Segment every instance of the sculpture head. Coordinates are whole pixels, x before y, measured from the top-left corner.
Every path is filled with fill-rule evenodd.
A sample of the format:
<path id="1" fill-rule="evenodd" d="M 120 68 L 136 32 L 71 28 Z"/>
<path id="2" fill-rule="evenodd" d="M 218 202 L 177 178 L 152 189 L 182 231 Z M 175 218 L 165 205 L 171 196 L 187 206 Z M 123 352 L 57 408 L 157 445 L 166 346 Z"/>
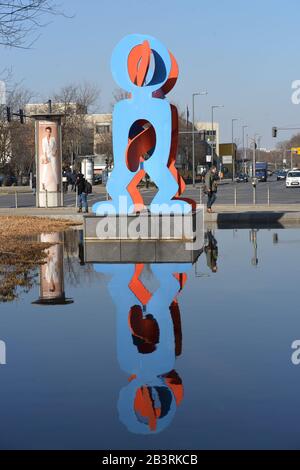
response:
<path id="1" fill-rule="evenodd" d="M 133 34 L 127 36 L 120 41 L 113 52 L 111 63 L 113 77 L 120 87 L 133 94 L 145 93 L 149 92 L 150 95 L 162 91 L 163 95 L 169 92 L 175 84 L 178 74 L 178 67 L 174 57 L 162 43 L 151 36 L 138 34 Z"/>

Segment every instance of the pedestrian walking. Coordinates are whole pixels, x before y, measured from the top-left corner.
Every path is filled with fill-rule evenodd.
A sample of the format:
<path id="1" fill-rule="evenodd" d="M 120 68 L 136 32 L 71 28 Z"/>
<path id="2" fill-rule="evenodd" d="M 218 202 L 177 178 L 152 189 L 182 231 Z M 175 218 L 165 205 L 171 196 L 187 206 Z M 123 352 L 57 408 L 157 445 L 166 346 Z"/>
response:
<path id="1" fill-rule="evenodd" d="M 33 175 L 32 180 L 32 187 L 33 195 L 36 195 L 36 177 L 37 176 Z"/>
<path id="2" fill-rule="evenodd" d="M 84 212 L 88 214 L 88 203 L 87 199 L 88 189 L 87 187 L 88 183 L 81 172 L 77 176 L 76 184 L 77 188 L 78 198 L 78 212 L 81 213 L 82 211 L 83 206 L 84 208 Z"/>
<path id="3" fill-rule="evenodd" d="M 217 170 L 215 165 L 212 165 L 208 172 L 206 173 L 205 177 L 205 181 L 204 192 L 207 196 L 207 211 L 208 213 L 212 213 L 212 206 L 216 200 L 217 188 Z"/>
<path id="4" fill-rule="evenodd" d="M 67 192 L 68 188 L 68 179 L 66 170 L 63 170 L 62 179 L 63 188 L 63 192 Z"/>
<path id="5" fill-rule="evenodd" d="M 76 184 L 77 178 L 77 174 L 75 170 L 73 170 L 71 174 L 71 181 L 72 187 L 72 191 L 76 191 Z"/>

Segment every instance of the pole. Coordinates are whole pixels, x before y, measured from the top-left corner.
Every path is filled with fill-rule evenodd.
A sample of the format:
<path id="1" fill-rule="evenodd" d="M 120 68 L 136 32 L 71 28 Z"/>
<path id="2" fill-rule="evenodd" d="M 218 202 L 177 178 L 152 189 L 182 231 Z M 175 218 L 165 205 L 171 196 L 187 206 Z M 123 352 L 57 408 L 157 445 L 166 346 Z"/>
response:
<path id="1" fill-rule="evenodd" d="M 236 159 L 236 155 L 234 147 L 234 121 L 237 121 L 237 119 L 232 119 L 232 181 L 234 181 L 235 177 L 235 171 Z"/>
<path id="2" fill-rule="evenodd" d="M 246 137 L 246 159 L 248 158 L 248 154 L 249 142 L 249 136 L 247 132 Z M 249 172 L 250 170 L 250 162 L 249 164 Z M 251 152 L 250 154 L 250 156 L 249 161 L 251 157 Z"/>
<path id="3" fill-rule="evenodd" d="M 211 133 L 212 131 L 212 147 L 211 145 L 212 153 L 211 164 L 214 165 L 214 133 L 213 135 L 214 131 L 214 108 L 212 105 L 212 111 L 211 118 L 212 120 L 211 125 L 212 129 Z"/>
<path id="4" fill-rule="evenodd" d="M 192 179 L 193 187 L 195 187 L 195 121 L 194 108 L 194 104 L 195 94 L 193 94 L 192 97 L 192 119 L 193 123 L 192 136 Z"/>
<path id="5" fill-rule="evenodd" d="M 204 91 L 202 92 L 193 93 L 192 96 L 192 119 L 193 123 L 192 136 L 192 161 L 193 169 L 192 173 L 193 187 L 195 187 L 195 115 L 194 102 L 195 96 L 206 95 L 207 95 L 207 91 Z"/>
<path id="6" fill-rule="evenodd" d="M 256 167 L 255 169 L 256 165 L 256 138 L 254 134 L 253 145 L 253 159 L 252 174 L 254 179 L 256 175 Z"/>
<path id="7" fill-rule="evenodd" d="M 258 156 L 257 160 L 259 163 L 260 159 L 260 152 L 261 140 L 261 136 L 259 136 L 257 140 L 258 143 L 257 148 L 257 158 Z"/>
<path id="8" fill-rule="evenodd" d="M 244 170 L 243 170 L 246 174 L 246 157 L 245 140 L 245 129 L 249 126 L 245 125 L 243 127 L 242 125 L 243 134 L 242 132 L 243 136 L 242 134 L 243 140 L 243 156 L 244 166 Z"/>
<path id="9" fill-rule="evenodd" d="M 243 151 L 243 159 L 245 159 L 245 152 L 244 137 L 244 125 L 243 127 L 242 139 Z"/>
<path id="10" fill-rule="evenodd" d="M 189 114 L 188 107 L 187 105 L 186 116 L 186 135 L 185 139 L 186 151 L 186 156 L 185 161 L 184 170 L 188 170 L 189 154 L 188 150 L 189 140 L 188 134 L 189 130 Z"/>
<path id="11" fill-rule="evenodd" d="M 256 135 L 254 135 L 253 142 L 253 157 L 252 168 L 253 186 L 253 203 L 255 206 L 256 202 L 256 163 Z"/>

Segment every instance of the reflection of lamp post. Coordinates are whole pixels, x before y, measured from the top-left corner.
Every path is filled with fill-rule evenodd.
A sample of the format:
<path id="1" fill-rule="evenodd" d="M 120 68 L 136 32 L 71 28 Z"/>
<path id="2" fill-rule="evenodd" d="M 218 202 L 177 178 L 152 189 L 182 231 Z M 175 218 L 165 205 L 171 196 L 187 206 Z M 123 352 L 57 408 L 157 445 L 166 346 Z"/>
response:
<path id="1" fill-rule="evenodd" d="M 192 171 L 192 175 L 193 187 L 195 187 L 195 117 L 194 102 L 195 96 L 207 95 L 208 94 L 207 91 L 202 91 L 204 92 L 200 92 L 194 93 L 192 95 L 192 119 L 193 123 L 192 136 L 192 167 L 193 165 Z"/>
<path id="2" fill-rule="evenodd" d="M 253 256 L 251 260 L 251 264 L 254 266 L 257 266 L 258 264 L 257 241 L 257 235 L 258 229 L 251 229 L 250 234 L 250 240 L 253 245 L 254 251 L 254 252 Z"/>
<path id="3" fill-rule="evenodd" d="M 64 305 L 73 303 L 73 299 L 67 299 L 64 290 L 64 269 L 63 248 L 63 244 L 61 238 L 62 233 L 45 234 L 41 234 L 41 242 L 51 245 L 45 251 L 47 256 L 46 258 L 46 262 L 40 266 L 40 296 L 38 300 L 32 303 L 34 304 L 47 305 Z"/>
<path id="4" fill-rule="evenodd" d="M 2 340 L 0 340 L 0 365 L 6 365 L 6 343 Z"/>
<path id="5" fill-rule="evenodd" d="M 211 146 L 212 152 L 212 166 L 214 163 L 214 146 L 216 146 L 216 140 L 218 140 L 214 138 L 214 109 L 218 108 L 222 108 L 225 106 L 223 105 L 212 105 L 211 108 L 211 125 L 212 131 L 211 129 L 212 135 L 212 142 Z M 217 134 L 216 132 L 216 136 L 217 138 Z"/>

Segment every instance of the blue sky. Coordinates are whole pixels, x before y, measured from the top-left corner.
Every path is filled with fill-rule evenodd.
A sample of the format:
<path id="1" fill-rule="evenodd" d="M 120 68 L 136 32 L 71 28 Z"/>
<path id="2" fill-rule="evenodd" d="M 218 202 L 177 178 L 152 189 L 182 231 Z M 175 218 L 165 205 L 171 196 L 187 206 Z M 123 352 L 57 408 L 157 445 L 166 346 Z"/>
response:
<path id="1" fill-rule="evenodd" d="M 86 80 L 97 84 L 101 90 L 101 112 L 108 111 L 115 85 L 110 70 L 110 56 L 115 44 L 125 35 L 131 33 L 146 33 L 157 37 L 173 52 L 179 64 L 180 74 L 177 84 L 169 97 L 183 108 L 188 104 L 191 111 L 191 94 L 207 88 L 209 95 L 196 100 L 196 118 L 210 121 L 210 104 L 224 104 L 224 109 L 216 110 L 215 118 L 221 124 L 221 141 L 231 141 L 231 118 L 239 118 L 236 134 L 241 138 L 241 124 L 248 124 L 250 134 L 258 133 L 262 135 L 262 146 L 273 147 L 276 143 L 271 136 L 272 125 L 293 126 L 300 125 L 300 106 L 291 103 L 291 82 L 300 78 L 300 4 L 299 0 L 215 0 L 211 2 L 200 0 L 110 0 L 60 0 L 61 8 L 74 18 L 55 17 L 52 22 L 40 31 L 41 35 L 31 50 L 0 49 L 0 68 L 12 67 L 16 80 L 23 80 L 24 86 L 35 91 L 38 99 L 46 99 L 51 92 L 63 85 Z M 288 132 L 281 132 L 279 140 L 290 137 Z"/>

